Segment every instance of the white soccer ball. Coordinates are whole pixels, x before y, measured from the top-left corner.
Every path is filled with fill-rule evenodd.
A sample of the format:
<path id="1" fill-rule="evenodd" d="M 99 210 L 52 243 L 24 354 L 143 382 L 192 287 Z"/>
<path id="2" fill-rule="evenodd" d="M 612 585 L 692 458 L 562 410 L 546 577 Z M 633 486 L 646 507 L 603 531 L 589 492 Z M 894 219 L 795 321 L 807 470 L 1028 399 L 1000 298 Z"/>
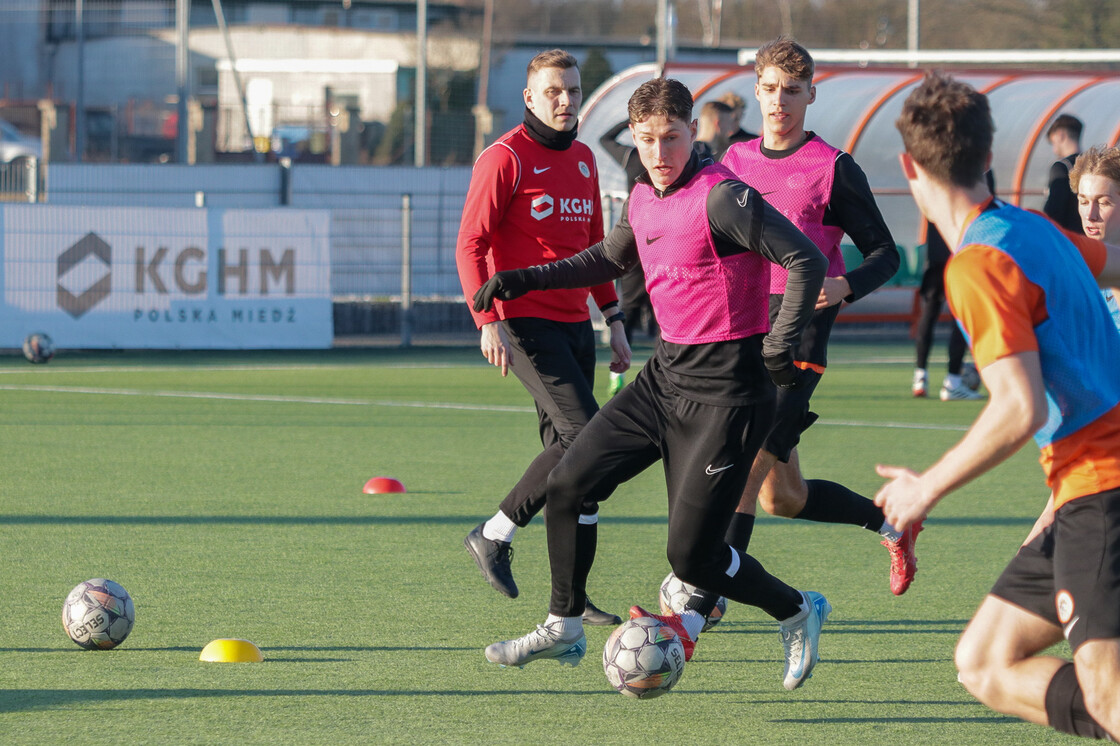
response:
<path id="1" fill-rule="evenodd" d="M 696 587 L 683 581 L 671 572 L 664 578 L 659 591 L 659 603 L 662 614 L 680 614 L 684 609 L 689 599 L 696 589 Z M 727 608 L 727 601 L 726 597 L 720 597 L 705 622 L 702 632 L 706 632 L 720 622 Z"/>
<path id="2" fill-rule="evenodd" d="M 133 627 L 135 616 L 134 604 L 127 591 L 119 584 L 103 578 L 94 578 L 78 584 L 68 595 L 62 609 L 62 622 L 67 635 L 79 646 L 86 649 L 111 649 L 123 642 Z"/>
<path id="3" fill-rule="evenodd" d="M 974 364 L 968 363 L 962 364 L 960 375 L 962 384 L 972 391 L 979 390 L 981 383 L 981 378 Z"/>
<path id="4" fill-rule="evenodd" d="M 23 353 L 27 360 L 32 363 L 39 364 L 47 363 L 54 355 L 54 347 L 51 338 L 45 333 L 37 332 L 27 336 L 23 342 L 22 349 Z"/>
<path id="5" fill-rule="evenodd" d="M 683 672 L 685 661 L 683 645 L 673 628 L 649 617 L 628 620 L 614 630 L 606 642 L 603 652 L 603 666 L 608 680 L 615 689 L 626 696 L 642 699 L 655 698 L 667 692 L 676 684 Z"/>

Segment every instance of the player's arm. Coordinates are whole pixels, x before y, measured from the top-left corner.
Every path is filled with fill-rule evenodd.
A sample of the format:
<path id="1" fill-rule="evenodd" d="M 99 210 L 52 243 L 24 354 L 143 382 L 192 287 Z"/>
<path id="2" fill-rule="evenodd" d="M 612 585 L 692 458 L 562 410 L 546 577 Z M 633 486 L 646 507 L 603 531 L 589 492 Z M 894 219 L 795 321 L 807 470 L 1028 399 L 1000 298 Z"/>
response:
<path id="1" fill-rule="evenodd" d="M 770 332 L 763 341 L 763 354 L 768 369 L 779 386 L 795 386 L 799 375 L 793 364 L 793 350 L 812 317 L 828 266 L 827 260 L 813 242 L 790 221 L 743 182 L 730 179 L 715 186 L 709 194 L 707 203 L 710 228 L 717 251 L 722 256 L 747 250 L 755 252 L 790 271 L 781 308 Z"/>
<path id="2" fill-rule="evenodd" d="M 619 300 L 615 284 L 613 280 L 591 287 L 591 293 L 597 306 L 606 318 L 618 313 Z M 595 198 L 591 219 L 588 241 L 589 246 L 599 243 L 604 239 L 604 219 L 601 200 Z M 600 194 L 597 169 L 594 175 L 594 191 L 596 195 Z M 618 329 L 621 333 L 621 323 Z M 612 336 L 614 331 L 612 327 Z"/>
<path id="3" fill-rule="evenodd" d="M 847 270 L 842 277 L 826 279 L 824 293 L 817 307 L 826 307 L 843 301 L 854 302 L 880 287 L 894 276 L 900 265 L 900 257 L 895 242 L 877 205 L 864 172 L 849 154 L 841 152 L 836 161 L 832 195 L 825 217 L 825 222 L 840 227 L 851 239 L 864 258 L 858 266 Z"/>
<path id="4" fill-rule="evenodd" d="M 1069 169 L 1063 161 L 1055 161 L 1051 166 L 1048 177 L 1047 197 L 1043 207 L 1043 213 L 1055 221 L 1060 223 L 1064 216 L 1066 207 L 1070 192 Z"/>
<path id="5" fill-rule="evenodd" d="M 599 142 L 601 147 L 621 166 L 625 168 L 628 156 L 633 146 L 624 144 L 617 141 L 617 136 L 628 129 L 630 120 L 626 119 L 618 123 L 605 132 L 600 138 Z"/>
<path id="6" fill-rule="evenodd" d="M 962 440 L 921 475 L 907 468 L 880 465 L 876 467 L 879 475 L 891 480 L 878 491 L 874 500 L 892 526 L 901 531 L 922 518 L 946 495 L 984 473 L 1014 454 L 1046 423 L 1048 412 L 1038 352 L 1022 352 L 1000 359 L 983 368 L 981 375 L 990 395 L 990 400 Z"/>
<path id="7" fill-rule="evenodd" d="M 1071 231 L 1063 227 L 1053 218 L 1039 211 L 1031 209 L 1030 212 L 1048 219 L 1069 240 L 1077 247 L 1083 258 L 1097 280 L 1100 287 L 1105 288 L 1120 286 L 1120 246 L 1106 243 L 1097 239 L 1089 237 L 1078 231 Z"/>
<path id="8" fill-rule="evenodd" d="M 891 480 L 877 493 L 875 500 L 893 526 L 900 530 L 924 516 L 945 495 L 988 470 L 1014 453 L 1047 421 L 1048 411 L 1034 327 L 1044 302 L 1040 291 L 1009 258 L 992 249 L 973 247 L 956 255 L 946 270 L 946 284 L 954 317 L 959 319 L 972 340 L 972 349 L 991 399 L 961 441 L 921 475 L 900 467 L 878 466 L 878 473 Z"/>
<path id="9" fill-rule="evenodd" d="M 1104 288 L 1120 286 L 1120 246 L 1109 244 L 1082 234 L 1062 229 L 1063 234 L 1077 247 L 1086 263 L 1096 278 L 1100 287 Z"/>
<path id="10" fill-rule="evenodd" d="M 618 279 L 638 262 L 637 246 L 623 206 L 623 215 L 604 240 L 575 255 L 556 262 L 522 269 L 497 272 L 473 295 L 473 307 L 479 312 L 489 311 L 494 300 L 511 300 L 534 290 L 587 287 Z"/>
<path id="11" fill-rule="evenodd" d="M 459 277 L 465 298 L 470 299 L 490 277 L 493 260 L 490 255 L 495 245 L 495 238 L 513 194 L 518 175 L 516 159 L 504 147 L 491 147 L 481 154 L 474 167 L 462 214 L 455 255 Z M 490 309 L 485 312 L 471 310 L 477 328 L 499 321 L 498 313 Z"/>
<path id="12" fill-rule="evenodd" d="M 462 216 L 456 247 L 456 263 L 465 298 L 471 299 L 480 286 L 490 278 L 491 252 L 494 248 L 494 239 L 513 194 L 518 175 L 516 161 L 505 148 L 490 148 L 481 155 L 474 167 Z M 509 346 L 497 312 L 492 308 L 479 312 L 468 304 L 476 325 L 480 331 L 480 351 L 490 364 L 500 368 L 502 377 L 508 375 L 509 357 Z"/>

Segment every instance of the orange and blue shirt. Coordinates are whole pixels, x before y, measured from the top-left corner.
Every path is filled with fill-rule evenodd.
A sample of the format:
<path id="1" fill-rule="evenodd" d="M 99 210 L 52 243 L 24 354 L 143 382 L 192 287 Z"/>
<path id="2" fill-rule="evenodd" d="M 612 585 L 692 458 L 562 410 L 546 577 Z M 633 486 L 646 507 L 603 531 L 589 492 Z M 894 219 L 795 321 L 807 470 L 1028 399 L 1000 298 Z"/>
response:
<path id="1" fill-rule="evenodd" d="M 1073 499 L 1120 487 L 1120 349 L 1120 339 L 1094 278 L 1103 270 L 1107 253 L 1102 243 L 1088 240 L 1071 243 L 1049 220 L 993 199 L 980 206 L 967 220 L 957 250 L 945 269 L 946 292 L 951 311 L 969 340 L 977 366 L 983 368 L 999 359 L 1023 352 L 1038 352 L 1049 410 L 1049 420 L 1034 437 L 1042 450 L 1040 459 L 1058 507 Z"/>

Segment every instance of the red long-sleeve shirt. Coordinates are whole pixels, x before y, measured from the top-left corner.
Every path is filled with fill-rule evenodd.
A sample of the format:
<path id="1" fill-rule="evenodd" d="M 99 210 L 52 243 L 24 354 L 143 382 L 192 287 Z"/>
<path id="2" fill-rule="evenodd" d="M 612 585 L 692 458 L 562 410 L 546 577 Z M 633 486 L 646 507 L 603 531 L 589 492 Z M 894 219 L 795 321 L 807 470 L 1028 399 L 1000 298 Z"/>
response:
<path id="1" fill-rule="evenodd" d="M 604 231 L 597 170 L 591 150 L 578 140 L 565 150 L 553 150 L 535 141 L 521 124 L 497 140 L 481 154 L 475 164 L 463 212 L 456 250 L 456 260 L 464 295 L 470 307 L 474 293 L 496 271 L 522 268 L 567 258 L 602 240 Z M 588 319 L 587 289 L 562 289 L 532 292 L 512 301 L 495 301 L 492 311 L 472 314 L 478 327 L 502 318 L 532 317 L 572 323 Z M 612 282 L 590 288 L 599 308 L 618 300 Z"/>

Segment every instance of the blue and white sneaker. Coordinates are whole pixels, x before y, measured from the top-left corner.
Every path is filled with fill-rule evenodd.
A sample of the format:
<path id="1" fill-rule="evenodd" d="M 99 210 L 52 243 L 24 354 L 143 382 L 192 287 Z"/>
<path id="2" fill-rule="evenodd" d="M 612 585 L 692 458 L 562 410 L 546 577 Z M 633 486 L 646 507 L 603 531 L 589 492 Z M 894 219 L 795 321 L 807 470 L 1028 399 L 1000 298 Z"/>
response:
<path id="1" fill-rule="evenodd" d="M 538 625 L 535 630 L 517 639 L 490 644 L 485 651 L 487 659 L 504 667 L 511 666 L 522 668 L 528 663 L 540 659 L 555 659 L 562 665 L 577 666 L 586 653 L 586 637 L 581 630 L 576 638 L 568 640 L 561 639 L 559 622 L 551 625 Z"/>
<path id="2" fill-rule="evenodd" d="M 819 638 L 823 624 L 832 610 L 831 604 L 819 592 L 802 592 L 806 608 L 791 618 L 779 623 L 780 635 L 785 652 L 786 662 L 783 683 L 784 689 L 793 690 L 799 687 L 811 677 L 813 668 L 819 660 Z"/>

